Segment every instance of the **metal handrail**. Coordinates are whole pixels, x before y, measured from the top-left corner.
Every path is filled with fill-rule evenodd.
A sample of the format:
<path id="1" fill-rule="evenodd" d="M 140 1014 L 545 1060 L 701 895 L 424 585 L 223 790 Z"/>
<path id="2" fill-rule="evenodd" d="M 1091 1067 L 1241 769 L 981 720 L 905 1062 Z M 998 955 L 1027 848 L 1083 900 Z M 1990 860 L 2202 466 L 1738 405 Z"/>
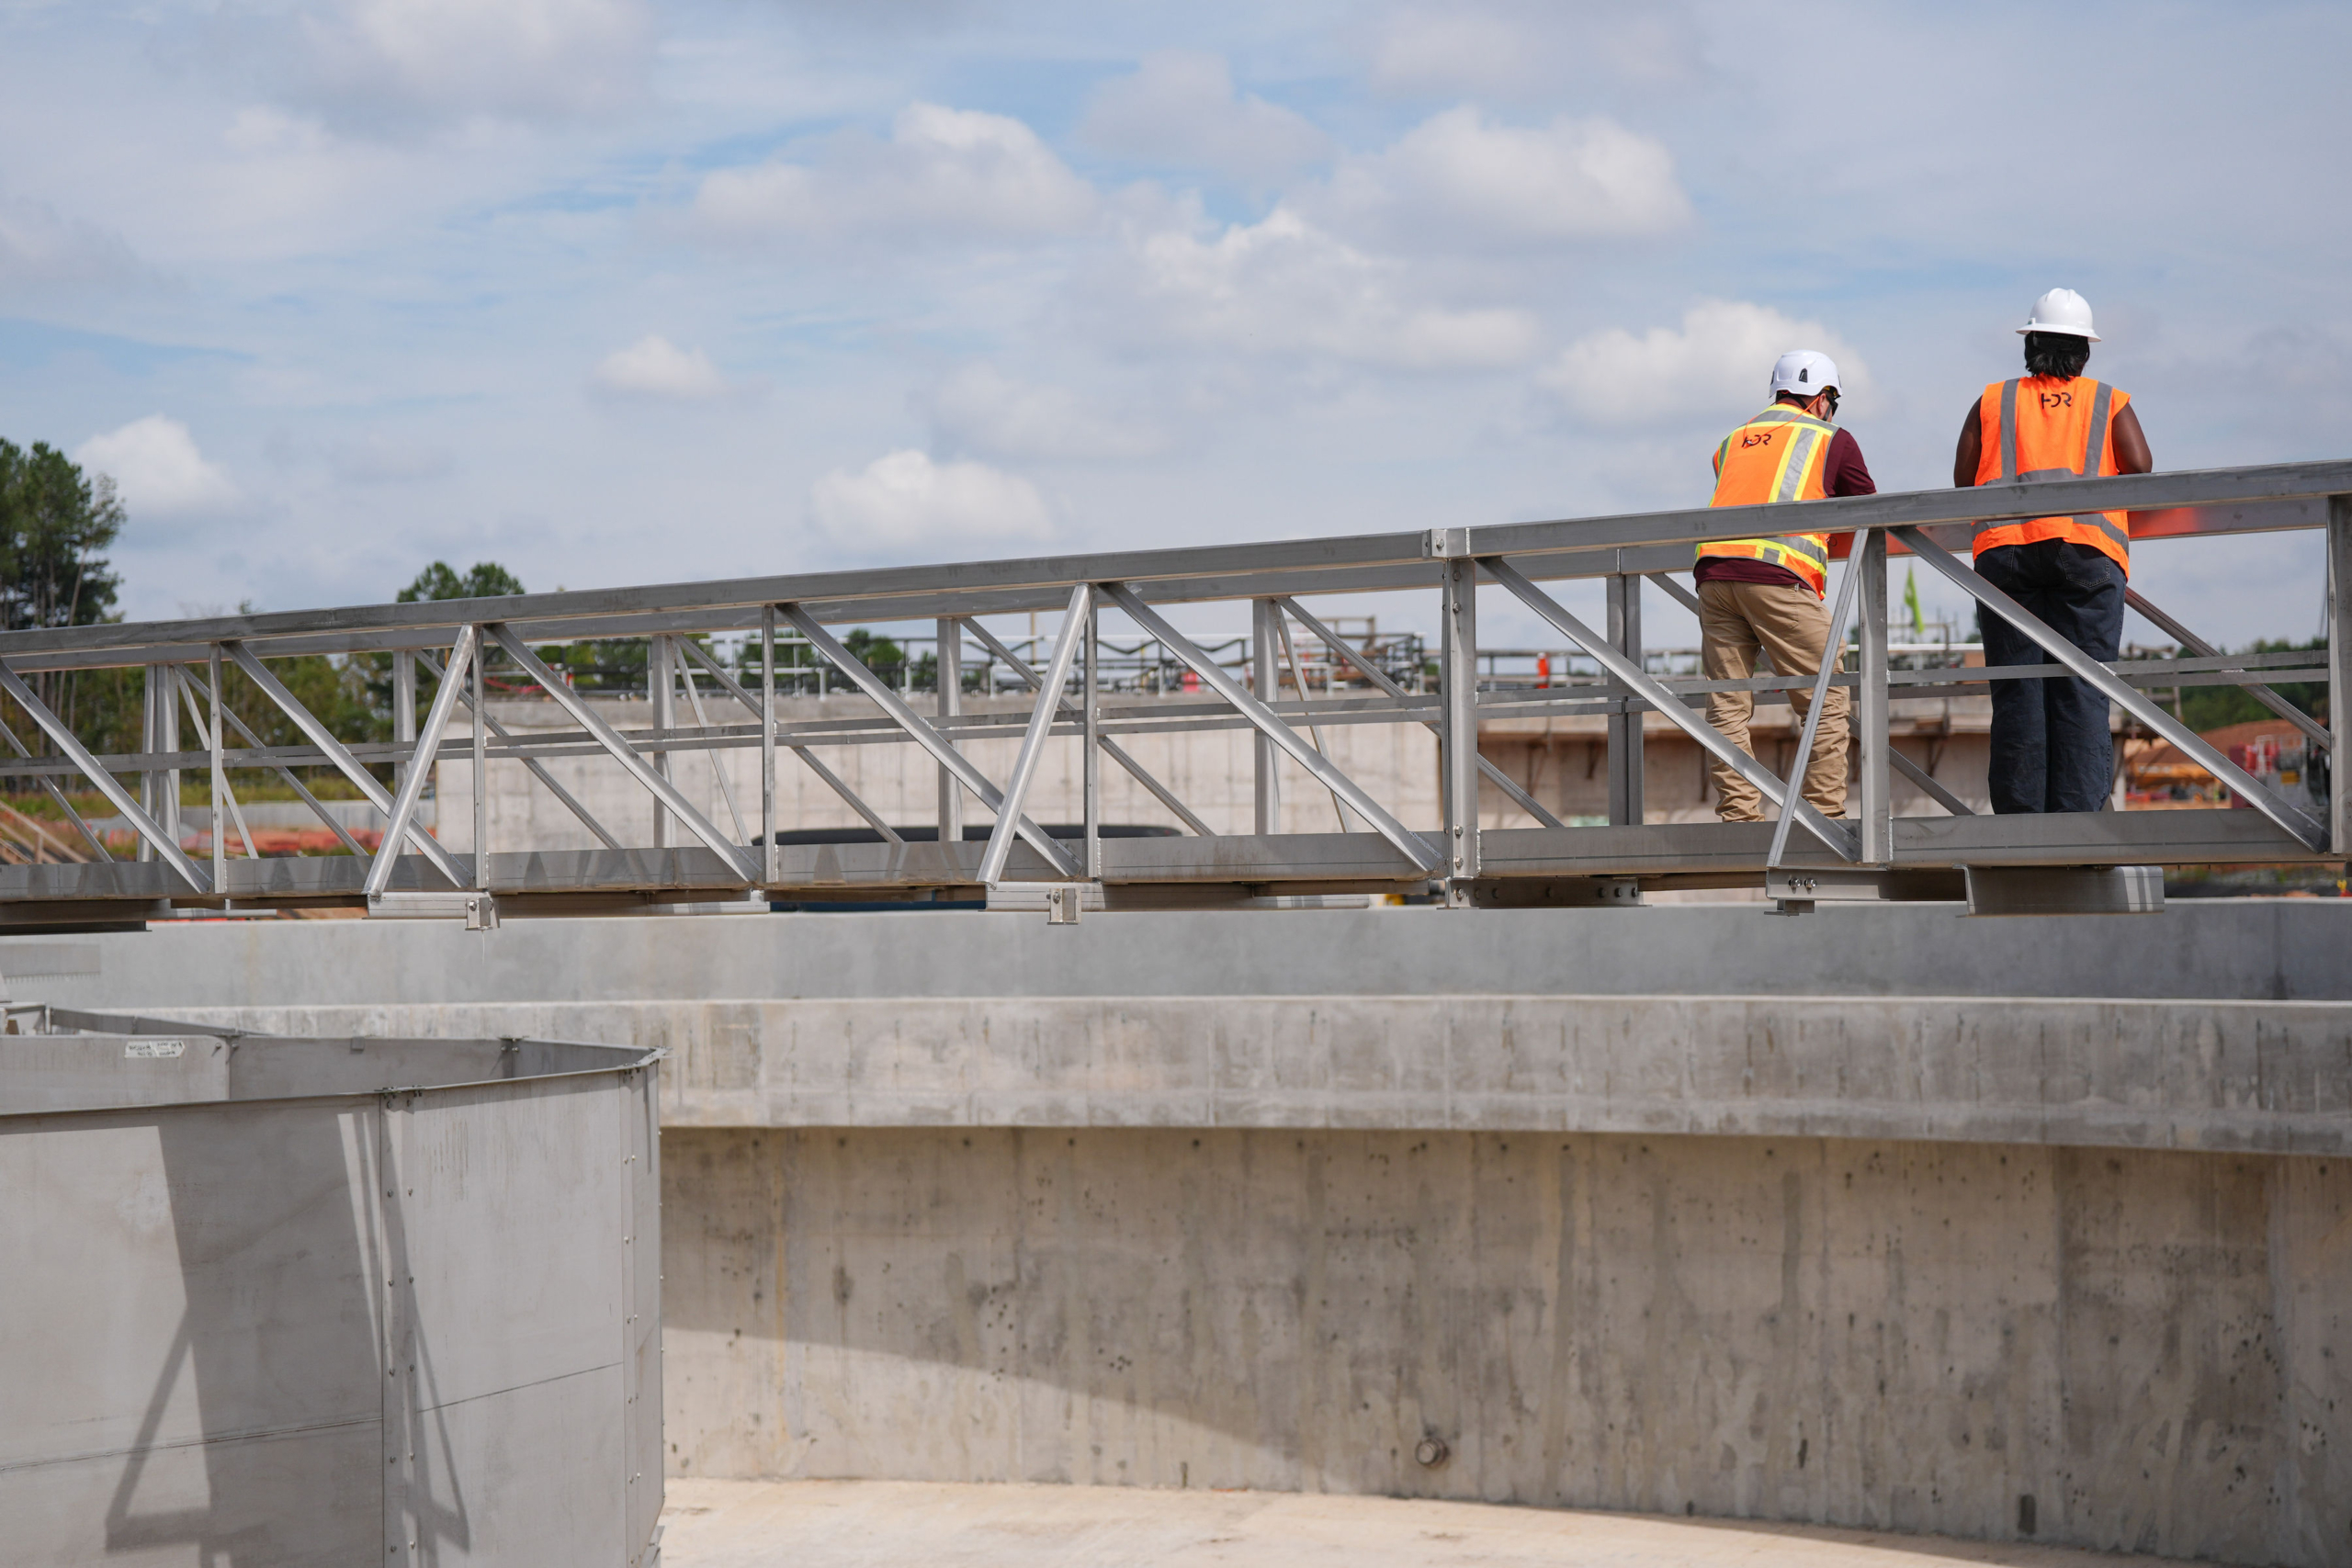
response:
<path id="1" fill-rule="evenodd" d="M 2144 688 L 2236 683 L 2290 717 L 2340 781 L 2352 773 L 2352 735 L 2294 710 L 2268 686 L 2280 671 L 2322 667 L 2335 715 L 2352 672 L 2352 460 L 1854 498 L 1429 531 L 40 630 L 0 633 L 0 686 L 57 750 L 0 761 L 0 772 L 55 784 L 77 773 L 106 796 L 143 841 L 141 862 L 0 867 L 0 904 L 88 905 L 91 899 L 243 900 L 438 898 L 444 888 L 502 897 L 864 883 L 878 889 L 1017 878 L 1340 883 L 1434 881 L 1458 904 L 1471 885 L 1500 876 L 1705 874 L 1764 860 L 1764 845 L 1707 824 L 1661 837 L 1643 824 L 1640 768 L 1611 765 L 1611 830 L 1566 826 L 1476 751 L 1480 721 L 1561 714 L 1611 714 L 1611 747 L 1640 743 L 1639 714 L 1657 711 L 1806 826 L 1816 845 L 1800 852 L 1781 830 L 1769 853 L 1873 867 L 2037 857 L 2214 859 L 2215 830 L 2194 824 L 2129 833 L 1970 816 L 1965 849 L 1946 849 L 1950 832 L 1892 818 L 1891 781 L 1899 772 L 1954 812 L 1967 808 L 1890 747 L 1888 699 L 2063 674 L 2090 682 L 2141 725 L 2194 758 L 2278 832 L 2262 841 L 2241 821 L 2221 837 L 2272 858 L 2352 853 L 2352 812 L 2340 787 L 2320 818 L 2250 777 L 2148 698 Z M 2183 658 L 2097 662 L 2075 649 L 1974 573 L 1955 552 L 1986 519 L 2129 509 L 2138 539 L 2324 529 L 2333 596 L 2328 647 L 2316 652 L 2224 655 L 2135 592 L 2132 603 L 2177 639 Z M 1696 542 L 1793 530 L 1860 533 L 1847 581 L 1861 583 L 1860 671 L 1713 680 L 1651 674 L 1637 633 L 1643 583 L 1690 602 L 1679 582 Z M 718 829 L 671 782 L 669 756 L 684 751 L 790 748 L 869 824 L 885 819 L 807 748 L 879 742 L 920 745 L 939 763 L 943 830 L 930 845 L 882 829 L 883 843 L 816 858 L 778 843 L 773 781 L 763 786 L 759 854 Z M 176 774 L 208 766 L 221 795 L 229 769 L 326 766 L 342 771 L 391 823 L 361 878 L 316 862 L 299 875 L 249 857 L 198 866 L 176 844 Z M 175 707 L 153 704 L 140 752 L 93 757 L 22 679 L 29 671 L 139 665 L 169 692 L 183 665 L 239 667 L 290 720 L 305 744 L 234 749 L 199 715 L 203 750 L 180 746 Z M 1690 711 L 1713 692 L 1781 693 L 1857 689 L 1860 821 L 1829 821 Z M 590 818 L 605 850 L 503 857 L 488 852 L 486 764 L 519 761 L 579 813 L 543 761 L 597 754 L 613 761 L 655 797 L 653 850 L 628 849 Z M 903 692 L 853 654 L 828 625 L 920 618 L 973 633 L 1031 689 L 1027 710 L 917 716 Z M 1878 561 L 1906 552 L 2041 644 L 2051 664 L 1894 671 Z M 1107 856 L 1090 804 L 1083 855 L 1073 854 L 1021 814 L 1047 739 L 1079 739 L 1090 779 L 1107 752 L 1195 831 L 1180 842 L 1123 840 Z M 266 659 L 389 650 L 410 714 L 418 652 L 448 663 L 423 733 L 388 744 L 342 741 L 266 668 Z M 1218 835 L 1111 738 L 1238 727 L 1256 731 L 1258 832 Z M 1298 595 L 1437 588 L 1446 616 L 1435 695 L 1404 689 L 1295 602 Z M 1423 725 L 1439 738 L 1444 818 L 1434 833 L 1404 824 L 1332 760 L 1323 726 Z M 695 725 L 673 724 L 657 691 L 653 728 L 620 729 L 532 650 L 553 642 L 653 637 L 649 671 L 665 685 L 687 672 Z M 1481 675 L 1473 591 L 1480 580 L 1501 584 L 1602 671 L 1534 685 Z M 572 721 L 565 729 L 516 731 L 497 724 L 458 685 L 474 648 L 492 649 Z M 1201 689 L 1170 700 L 1106 700 L 1095 604 L 1116 605 L 1143 635 L 1123 656 L 1192 673 Z M 775 685 L 808 671 L 777 663 L 775 628 L 785 624 L 875 710 L 809 720 L 775 712 Z M 471 759 L 476 851 L 463 865 L 413 823 L 426 765 Z M 1272 771 L 1287 756 L 1371 833 L 1283 834 Z M 1238 663 L 1176 630 L 1164 605 L 1247 599 L 1256 627 Z M 1049 668 L 1038 671 L 977 618 L 1040 608 L 1065 615 Z M 758 696 L 703 649 L 665 639 L 757 630 Z M 1597 577 L 1611 583 L 1606 634 L 1572 615 L 1538 583 Z M 1477 804 L 1483 778 L 1544 826 L 1505 831 L 1485 855 Z M 971 853 L 946 826 L 959 791 L 1009 820 Z M 1013 778 L 1001 789 L 963 754 L 969 741 L 1020 739 Z M 1350 685 L 1317 695 L 1289 629 L 1295 620 Z M 696 663 L 754 722 L 711 725 L 691 671 Z M 447 733 L 461 703 L 477 713 L 470 737 Z M 144 773 L 144 808 L 111 775 Z M 369 770 L 399 763 L 394 792 Z M 670 846 L 673 821 L 701 845 Z"/>

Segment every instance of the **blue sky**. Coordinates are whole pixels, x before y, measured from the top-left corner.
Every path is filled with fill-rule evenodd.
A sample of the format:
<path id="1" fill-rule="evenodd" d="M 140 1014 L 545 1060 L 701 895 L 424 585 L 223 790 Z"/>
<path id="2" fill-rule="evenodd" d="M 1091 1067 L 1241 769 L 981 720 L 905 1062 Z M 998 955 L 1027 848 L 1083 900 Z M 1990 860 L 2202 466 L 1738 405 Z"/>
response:
<path id="1" fill-rule="evenodd" d="M 2012 371 L 2025 308 L 2058 283 L 2089 296 L 2104 335 L 2092 369 L 2134 393 L 2161 468 L 2345 456 L 2352 413 L 2352 307 L 2342 288 L 2352 110 L 2331 75 L 2352 51 L 2352 13 L 2340 6 L 2008 6 L 1448 4 L 1148 6 L 538 0 L 0 4 L 0 434 L 55 443 L 119 478 L 131 517 L 119 557 L 133 616 L 382 600 L 429 559 L 499 558 L 536 588 L 1589 514 L 1703 500 L 1713 441 L 1755 405 L 1774 353 L 1820 346 L 1847 367 L 1844 417 L 1886 490 L 1948 483 L 1951 439 L 1976 389 Z M 2216 637 L 2312 635 L 2320 616 L 2316 543 L 2288 536 L 2143 549 L 2134 581 Z M 1498 604 L 1490 637 L 1532 636 Z"/>

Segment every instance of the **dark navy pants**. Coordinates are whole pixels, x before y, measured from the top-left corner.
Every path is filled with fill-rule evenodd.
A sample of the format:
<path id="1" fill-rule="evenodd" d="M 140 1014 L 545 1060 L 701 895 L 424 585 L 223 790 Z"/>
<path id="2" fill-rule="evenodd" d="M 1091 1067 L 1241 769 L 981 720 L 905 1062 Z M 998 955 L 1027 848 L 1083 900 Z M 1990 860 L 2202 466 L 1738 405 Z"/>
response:
<path id="1" fill-rule="evenodd" d="M 1993 681 L 1989 775 L 1991 799 L 1996 813 L 2085 812 L 2101 810 L 2111 798 L 2113 756 L 2109 699 L 2078 678 Z M 2117 659 L 2125 610 L 2126 573 L 2109 556 L 2091 547 L 2053 539 L 1993 548 L 1974 557 L 1975 570 L 2083 651 L 2104 663 Z M 1987 666 L 2055 663 L 2041 646 L 1988 608 L 1980 615 Z"/>

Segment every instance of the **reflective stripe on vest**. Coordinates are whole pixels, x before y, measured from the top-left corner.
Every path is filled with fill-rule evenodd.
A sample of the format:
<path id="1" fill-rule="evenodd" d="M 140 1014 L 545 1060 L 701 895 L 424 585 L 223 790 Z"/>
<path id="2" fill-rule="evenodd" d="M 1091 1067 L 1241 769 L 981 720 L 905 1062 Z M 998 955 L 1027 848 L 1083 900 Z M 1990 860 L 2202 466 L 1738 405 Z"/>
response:
<path id="1" fill-rule="evenodd" d="M 1998 383 L 2000 435 L 1996 447 L 1998 472 L 1992 471 L 1995 453 L 1987 451 L 1980 460 L 1978 483 L 2000 480 L 2030 483 L 2117 473 L 2109 455 L 2115 392 L 2107 383 L 2078 378 L 2068 389 L 2093 388 L 2089 417 L 2080 454 L 2070 466 L 2020 469 L 2018 414 L 2020 378 Z M 1976 553 L 2007 545 L 2058 537 L 2100 549 L 2129 570 L 2128 514 L 2119 511 L 1978 524 L 1973 547 Z"/>
<path id="2" fill-rule="evenodd" d="M 1729 434 L 1718 447 L 1715 461 L 1719 479 L 1711 505 L 1775 503 L 1824 498 L 1827 450 L 1836 427 L 1788 405 L 1776 404 L 1763 411 Z M 1825 534 L 1794 534 L 1782 536 L 1703 543 L 1696 547 L 1696 557 L 1754 558 L 1792 572 L 1821 594 L 1826 587 L 1829 541 Z"/>

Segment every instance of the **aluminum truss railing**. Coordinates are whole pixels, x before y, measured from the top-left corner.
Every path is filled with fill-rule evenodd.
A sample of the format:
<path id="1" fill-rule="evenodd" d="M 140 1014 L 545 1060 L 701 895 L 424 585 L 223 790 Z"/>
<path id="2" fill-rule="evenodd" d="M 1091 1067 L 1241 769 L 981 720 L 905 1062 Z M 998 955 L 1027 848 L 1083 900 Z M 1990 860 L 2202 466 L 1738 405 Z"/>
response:
<path id="1" fill-rule="evenodd" d="M 116 923 L 184 908 L 358 903 L 378 913 L 557 912 L 736 898 L 749 891 L 883 899 L 1010 882 L 1096 883 L 1113 904 L 1240 902 L 1265 892 L 1436 887 L 1450 904 L 1567 899 L 1632 884 L 1722 886 L 1781 869 L 1815 879 L 1892 879 L 1961 867 L 2336 859 L 2352 853 L 2347 728 L 2304 716 L 2269 688 L 2282 677 L 2325 682 L 2332 718 L 2352 677 L 2352 460 L 1877 496 L 1764 509 L 1713 509 L 1463 529 L 0 634 L 0 690 L 30 728 L 0 772 L 49 790 L 99 852 L 94 861 L 0 867 L 0 928 Z M 2132 604 L 2179 641 L 2183 658 L 2104 665 L 2085 656 L 1973 572 L 1963 558 L 1974 527 L 2002 518 L 2119 509 L 2132 512 L 2134 542 L 2301 528 L 2324 533 L 2330 593 L 2328 646 L 2312 654 L 2223 655 L 2135 591 Z M 1889 701 L 2062 673 L 2086 681 L 2254 809 L 2034 818 L 1979 816 L 1889 743 Z M 1644 669 L 1641 611 L 1645 583 L 1690 604 L 1680 581 L 1696 543 L 1797 528 L 1856 536 L 1837 597 L 1839 627 L 1859 606 L 1859 670 L 1730 682 L 1661 678 Z M 1776 698 L 1806 685 L 1815 696 L 1788 779 L 1801 779 L 1830 683 L 1854 687 L 1860 779 L 1855 818 L 1827 820 L 1693 711 L 1707 692 L 1738 687 Z M 1892 671 L 1887 649 L 1884 561 L 1907 553 L 2042 646 L 2047 663 L 2002 671 Z M 2155 704 L 2149 688 L 2242 684 L 2324 750 L 2336 787 L 2319 816 L 2254 780 Z M 1604 714 L 1610 751 L 1610 824 L 1570 828 L 1477 750 L 1484 720 Z M 1646 824 L 1640 732 L 1652 711 L 1754 784 L 1781 817 L 1772 824 Z M 1409 693 L 1299 603 L 1307 596 L 1434 589 L 1442 631 L 1436 694 Z M 1220 727 L 1253 733 L 1252 832 L 1221 832 L 1139 762 L 1122 739 Z M 391 653 L 396 739 L 366 744 L 338 739 L 268 668 L 282 656 Z M 1359 724 L 1424 726 L 1438 737 L 1441 821 L 1413 828 L 1333 761 L 1328 734 Z M 1506 592 L 1599 665 L 1604 684 L 1479 689 L 1479 586 Z M 146 670 L 146 725 L 140 752 L 94 757 L 27 679 L 48 671 L 127 666 Z M 919 746 L 940 773 L 937 841 L 910 842 L 814 750 L 879 742 Z M 648 638 L 651 728 L 622 732 L 540 659 L 537 647 L 590 638 Z M 491 763 L 521 765 L 595 836 L 599 850 L 491 853 L 486 778 Z M 257 769 L 287 780 L 353 855 L 257 858 L 230 775 Z M 829 626 L 923 619 L 938 626 L 936 713 L 860 662 Z M 876 831 L 873 844 L 779 844 L 776 772 L 788 752 Z M 1123 701 L 1102 689 L 1100 616 L 1118 613 L 1199 680 L 1199 694 Z M 653 842 L 632 847 L 554 777 L 548 762 L 602 756 L 651 797 Z M 787 628 L 873 703 L 872 712 L 782 718 L 776 637 Z M 715 823 L 676 784 L 676 757 L 750 748 L 761 756 L 757 832 L 717 769 L 729 824 Z M 1082 750 L 1084 821 L 1078 841 L 1052 837 L 1027 812 L 1047 744 L 1069 738 Z M 1186 830 L 1177 838 L 1103 840 L 1099 766 L 1105 757 L 1131 774 Z M 1254 630 L 1246 680 L 1178 630 L 1170 605 L 1248 600 Z M 470 763 L 474 853 L 452 855 L 417 820 L 440 761 Z M 965 712 L 960 674 L 967 635 L 1031 686 L 1029 713 Z M 566 715 L 571 728 L 515 730 L 487 711 L 483 668 L 494 655 Z M 382 819 L 370 854 L 294 773 L 338 771 Z M 980 616 L 1060 611 L 1061 628 L 1043 671 L 1018 658 Z M 238 670 L 302 739 L 266 746 L 222 698 L 227 670 Z M 1336 832 L 1282 832 L 1285 764 L 1331 797 Z M 206 774 L 216 808 L 209 857 L 199 863 L 181 843 L 180 777 Z M 138 841 L 137 860 L 114 860 L 64 796 L 95 789 Z M 1291 636 L 1293 622 L 1352 669 L 1355 684 L 1315 697 Z M 1594 578 L 1606 585 L 1606 624 L 1588 624 L 1544 585 Z M 980 739 L 1019 742 L 1010 775 L 991 780 L 967 753 Z M 754 655 L 729 671 L 694 637 L 748 634 Z M 1481 829 L 1485 786 L 1540 825 Z M 1897 774 L 1939 803 L 1935 816 L 1894 816 Z M 994 820 L 985 843 L 966 843 L 961 825 L 974 806 Z M 420 724 L 418 666 L 438 684 Z"/>

